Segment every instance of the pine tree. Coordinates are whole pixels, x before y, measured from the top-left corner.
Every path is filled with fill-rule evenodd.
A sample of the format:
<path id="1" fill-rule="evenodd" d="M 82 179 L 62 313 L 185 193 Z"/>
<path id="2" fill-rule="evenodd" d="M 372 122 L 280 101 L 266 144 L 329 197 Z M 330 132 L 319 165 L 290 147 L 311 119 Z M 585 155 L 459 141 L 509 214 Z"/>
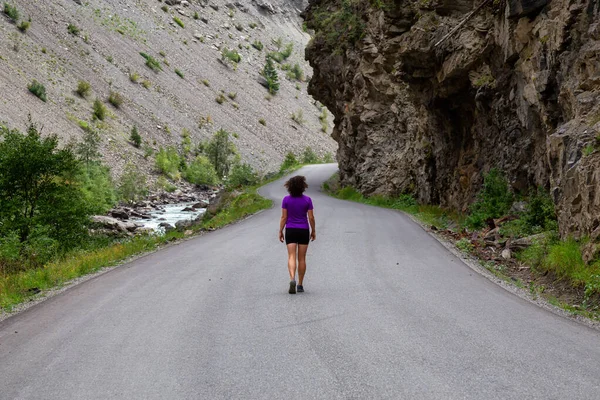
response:
<path id="1" fill-rule="evenodd" d="M 263 71 L 263 75 L 267 82 L 267 88 L 271 94 L 276 94 L 279 90 L 279 84 L 278 75 L 271 57 L 267 57 L 265 66 Z"/>
<path id="2" fill-rule="evenodd" d="M 141 136 L 138 131 L 137 126 L 134 126 L 132 129 L 130 139 L 134 145 L 135 147 L 139 148 L 142 142 L 142 140 Z"/>

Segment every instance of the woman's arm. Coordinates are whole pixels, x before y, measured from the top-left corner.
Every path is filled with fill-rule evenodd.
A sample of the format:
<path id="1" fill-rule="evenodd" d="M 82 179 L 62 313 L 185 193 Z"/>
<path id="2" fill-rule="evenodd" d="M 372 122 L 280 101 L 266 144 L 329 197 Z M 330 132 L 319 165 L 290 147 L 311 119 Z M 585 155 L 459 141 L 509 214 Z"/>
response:
<path id="1" fill-rule="evenodd" d="M 287 209 L 282 208 L 282 215 L 280 221 L 279 238 L 280 242 L 284 243 L 284 235 L 283 231 L 285 227 L 287 220 Z"/>
<path id="2" fill-rule="evenodd" d="M 316 240 L 315 220 L 313 210 L 309 210 L 308 213 L 308 217 L 311 228 L 311 239 L 312 241 Z"/>

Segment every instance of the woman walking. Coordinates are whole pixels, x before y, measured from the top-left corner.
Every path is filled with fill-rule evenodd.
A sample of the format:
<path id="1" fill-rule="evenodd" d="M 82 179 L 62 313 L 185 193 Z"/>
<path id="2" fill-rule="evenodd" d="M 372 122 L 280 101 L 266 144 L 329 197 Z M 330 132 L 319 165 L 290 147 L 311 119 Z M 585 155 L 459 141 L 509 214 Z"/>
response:
<path id="1" fill-rule="evenodd" d="M 315 222 L 313 211 L 313 206 L 311 198 L 303 194 L 308 186 L 304 176 L 294 176 L 284 184 L 290 194 L 282 200 L 282 214 L 280 222 L 279 239 L 282 242 L 286 242 L 288 253 L 288 266 L 290 278 L 289 293 L 304 292 L 303 285 L 303 281 L 306 270 L 306 256 L 308 245 L 310 240 L 316 240 Z M 298 285 L 296 285 L 296 264 L 298 268 Z"/>

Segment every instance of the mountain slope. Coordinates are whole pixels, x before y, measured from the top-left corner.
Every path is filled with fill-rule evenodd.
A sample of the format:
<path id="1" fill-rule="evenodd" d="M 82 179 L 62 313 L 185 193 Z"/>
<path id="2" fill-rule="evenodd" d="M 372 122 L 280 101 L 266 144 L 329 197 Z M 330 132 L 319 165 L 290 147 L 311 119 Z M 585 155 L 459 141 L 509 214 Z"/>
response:
<path id="1" fill-rule="evenodd" d="M 64 142 L 79 140 L 83 132 L 79 125 L 82 120 L 100 129 L 104 158 L 118 176 L 124 163 L 131 161 L 148 171 L 152 171 L 153 157 L 147 155 L 166 145 L 181 146 L 183 129 L 189 130 L 193 145 L 209 137 L 220 127 L 234 133 L 234 140 L 243 160 L 264 172 L 277 168 L 287 151 L 301 152 L 308 145 L 321 155 L 334 151 L 335 143 L 321 130 L 320 111 L 306 91 L 306 83 L 285 79 L 285 71 L 279 71 L 281 86 L 280 92 L 269 101 L 259 73 L 263 68 L 267 51 L 277 51 L 274 39 L 283 38 L 283 44 L 293 43 L 293 53 L 285 63 L 299 63 L 307 76 L 311 70 L 303 60 L 303 49 L 309 37 L 301 28 L 296 2 L 271 3 L 240 1 L 228 8 L 225 1 L 154 1 L 150 0 L 116 1 L 12 1 L 20 13 L 20 21 L 31 19 L 31 27 L 23 34 L 5 14 L 0 17 L 0 119 L 11 127 L 24 129 L 28 114 L 44 126 L 44 132 L 57 133 Z M 109 108 L 109 116 L 103 121 L 92 121 L 92 105 L 96 97 Z M 222 48 L 236 49 L 242 58 L 235 71 L 231 63 L 222 62 Z M 47 103 L 28 92 L 27 87 L 34 79 L 43 84 L 47 92 Z M 145 143 L 139 150 L 128 143 L 129 133 L 135 124 Z M 91 94 L 85 99 L 75 93 L 79 79 L 91 83 Z M 159 61 L 162 71 L 155 72 L 146 66 L 141 51 Z M 107 102 L 111 91 L 119 93 L 125 101 L 118 109 Z M 302 125 L 291 120 L 290 115 L 302 109 L 306 122 Z M 257 39 L 266 47 L 261 52 L 250 45 Z M 221 92 L 225 100 L 222 105 L 215 101 Z M 140 76 L 136 83 L 131 78 L 135 75 Z"/>

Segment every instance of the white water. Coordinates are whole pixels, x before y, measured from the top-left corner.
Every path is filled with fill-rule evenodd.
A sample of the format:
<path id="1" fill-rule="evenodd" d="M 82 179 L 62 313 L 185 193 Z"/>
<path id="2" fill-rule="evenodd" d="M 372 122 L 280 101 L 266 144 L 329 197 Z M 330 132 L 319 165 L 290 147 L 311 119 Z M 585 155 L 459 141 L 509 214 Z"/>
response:
<path id="1" fill-rule="evenodd" d="M 143 224 L 144 227 L 153 229 L 154 231 L 161 232 L 164 230 L 158 226 L 162 223 L 167 223 L 175 227 L 176 222 L 184 220 L 193 220 L 205 212 L 205 209 L 198 209 L 193 212 L 183 212 L 182 210 L 196 203 L 181 203 L 177 204 L 161 205 L 162 210 L 154 210 L 148 213 L 152 216 L 152 219 L 132 219 L 135 223 Z"/>

